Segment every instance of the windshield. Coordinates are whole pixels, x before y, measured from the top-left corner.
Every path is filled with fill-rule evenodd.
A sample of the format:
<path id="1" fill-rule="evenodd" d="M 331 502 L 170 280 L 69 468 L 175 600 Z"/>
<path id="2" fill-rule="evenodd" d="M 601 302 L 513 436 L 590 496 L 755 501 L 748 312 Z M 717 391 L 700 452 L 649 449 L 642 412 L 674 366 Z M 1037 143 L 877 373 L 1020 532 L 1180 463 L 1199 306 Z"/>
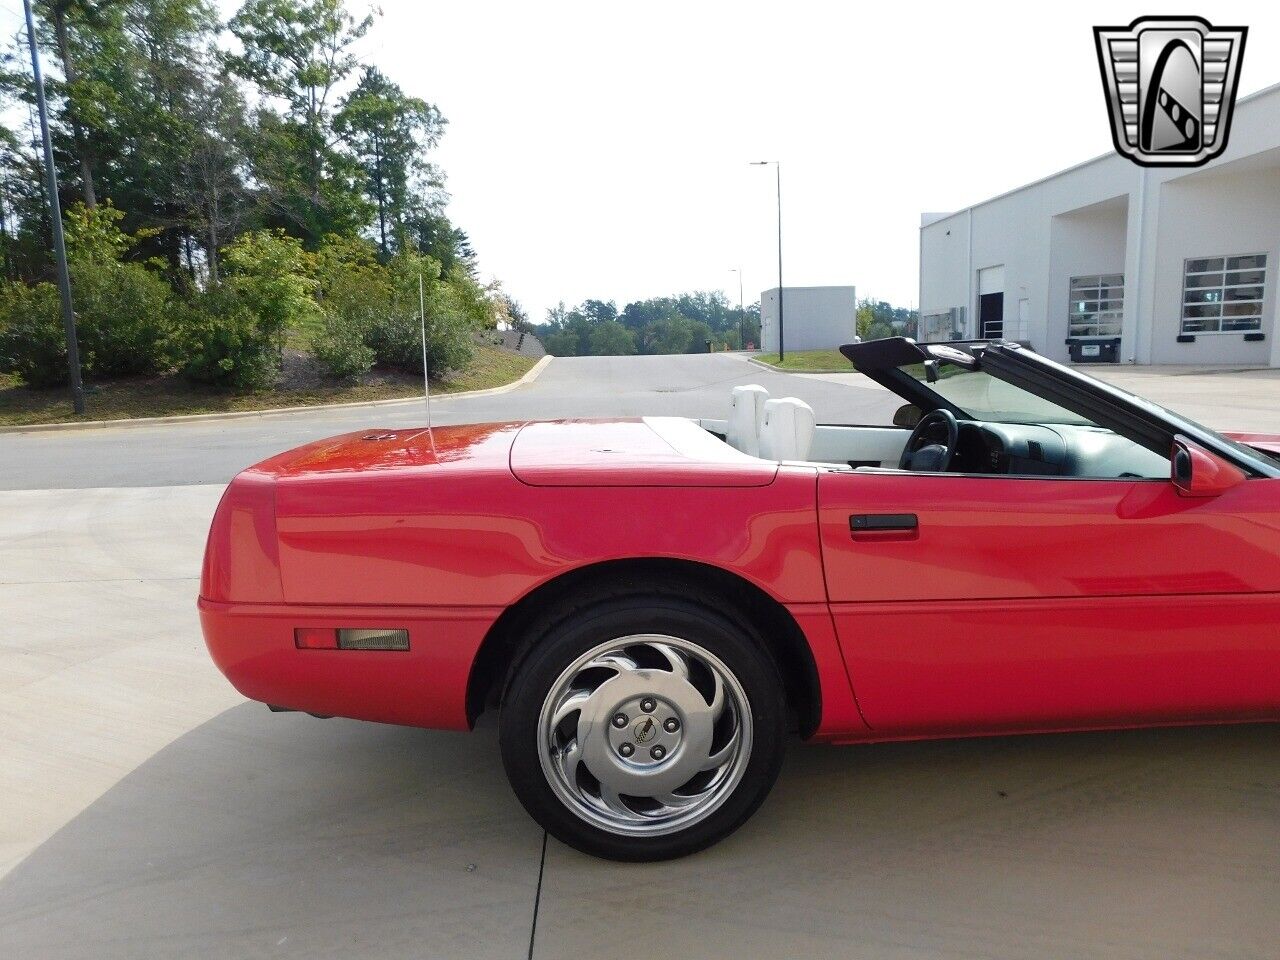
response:
<path id="1" fill-rule="evenodd" d="M 929 384 L 923 364 L 904 365 L 898 368 L 975 420 L 1025 424 L 1061 424 L 1102 428 L 1096 422 L 978 369 L 970 369 L 942 359 L 937 368 L 938 380 Z M 1213 436 L 1222 444 L 1246 456 L 1280 468 L 1280 459 L 1265 451 L 1236 441 L 1177 412 L 1120 388 L 1113 388 L 1124 394 L 1135 404 Z"/>
<path id="2" fill-rule="evenodd" d="M 932 391 L 978 420 L 1008 423 L 1044 424 L 1060 424 L 1096 426 L 1092 421 L 1012 384 L 998 379 L 981 370 L 969 370 L 943 362 L 939 365 L 937 382 L 928 384 L 923 364 L 903 366 L 901 370 L 919 381 Z"/>

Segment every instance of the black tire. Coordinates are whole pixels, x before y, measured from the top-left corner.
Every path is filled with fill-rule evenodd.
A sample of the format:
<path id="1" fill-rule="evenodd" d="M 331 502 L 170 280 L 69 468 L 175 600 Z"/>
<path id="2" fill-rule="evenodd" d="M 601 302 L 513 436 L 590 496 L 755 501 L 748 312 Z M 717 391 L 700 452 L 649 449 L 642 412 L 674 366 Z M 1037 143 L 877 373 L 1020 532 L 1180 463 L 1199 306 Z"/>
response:
<path id="1" fill-rule="evenodd" d="M 742 825 L 761 805 L 776 779 L 783 759 L 787 715 L 782 683 L 776 665 L 750 626 L 718 608 L 718 598 L 678 595 L 674 591 L 657 589 L 596 598 L 550 614 L 534 627 L 523 656 L 516 659 L 509 676 L 500 712 L 500 744 L 507 777 L 521 804 L 552 836 L 585 853 L 618 861 L 654 861 L 686 856 L 716 843 Z M 576 660 L 603 643 L 638 634 L 654 634 L 677 638 L 717 658 L 745 693 L 751 719 L 749 752 L 738 768 L 740 779 L 722 795 L 716 806 L 700 820 L 656 836 L 617 832 L 588 821 L 553 789 L 539 752 L 543 750 L 542 707 L 563 674 Z"/>

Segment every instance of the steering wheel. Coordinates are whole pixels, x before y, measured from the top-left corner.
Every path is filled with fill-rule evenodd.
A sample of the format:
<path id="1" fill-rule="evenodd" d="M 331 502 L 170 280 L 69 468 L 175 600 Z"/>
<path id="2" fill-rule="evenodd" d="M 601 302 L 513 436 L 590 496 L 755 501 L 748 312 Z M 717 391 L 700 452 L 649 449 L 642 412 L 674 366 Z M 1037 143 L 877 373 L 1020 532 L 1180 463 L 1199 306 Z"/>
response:
<path id="1" fill-rule="evenodd" d="M 899 469 L 923 472 L 944 472 L 949 469 L 957 447 L 959 428 L 956 417 L 946 408 L 938 408 L 923 416 L 913 430 L 900 457 Z M 946 436 L 944 444 L 937 435 L 944 428 Z"/>

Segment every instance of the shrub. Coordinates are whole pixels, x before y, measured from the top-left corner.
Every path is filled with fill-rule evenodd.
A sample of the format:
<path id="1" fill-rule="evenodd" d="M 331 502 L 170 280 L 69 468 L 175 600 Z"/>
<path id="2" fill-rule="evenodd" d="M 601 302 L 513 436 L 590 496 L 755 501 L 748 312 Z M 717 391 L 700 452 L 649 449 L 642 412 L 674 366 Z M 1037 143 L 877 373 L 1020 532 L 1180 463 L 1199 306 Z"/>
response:
<path id="1" fill-rule="evenodd" d="M 73 303 L 77 317 L 83 375 L 88 379 L 158 373 L 170 368 L 172 359 L 173 311 L 170 288 L 163 279 L 139 264 L 104 261 L 77 261 L 72 263 Z"/>
<path id="2" fill-rule="evenodd" d="M 126 375 L 159 373 L 171 366 L 173 322 L 169 288 L 165 281 L 139 265 L 95 260 L 75 262 L 70 266 L 82 377 L 87 380 Z M 56 286 L 45 282 L 30 286 L 10 282 L 0 297 L 0 330 L 0 364 L 18 374 L 29 387 L 49 387 L 67 383 L 67 352 L 60 300 Z"/>
<path id="3" fill-rule="evenodd" d="M 375 352 L 365 343 L 366 327 L 349 316 L 326 309 L 318 333 L 313 337 L 312 344 L 314 355 L 337 379 L 353 381 L 371 368 L 375 359 Z"/>
<path id="4" fill-rule="evenodd" d="M 367 342 L 375 320 L 389 309 L 391 294 L 390 273 L 377 261 L 372 245 L 364 240 L 328 235 L 314 257 L 322 317 L 318 330 L 312 338 L 312 347 L 316 357 L 339 379 L 351 380 L 368 371 L 375 361 L 375 353 Z"/>
<path id="5" fill-rule="evenodd" d="M 57 288 L 48 282 L 29 286 L 19 282 L 8 282 L 0 290 L 0 370 L 17 373 L 28 387 L 53 387 L 67 382 L 67 353 Z"/>
<path id="6" fill-rule="evenodd" d="M 439 264 L 430 258 L 407 253 L 395 257 L 388 266 L 391 277 L 392 294 L 387 309 L 373 320 L 366 341 L 375 353 L 378 364 L 421 373 L 423 368 L 422 325 L 419 316 L 418 276 L 423 275 L 425 286 L 427 365 L 432 376 L 467 366 L 472 356 L 472 333 L 483 326 L 488 318 L 488 306 L 479 288 L 460 269 L 441 279 Z"/>
<path id="7" fill-rule="evenodd" d="M 196 381 L 240 391 L 263 389 L 273 384 L 279 371 L 285 331 L 264 324 L 261 315 L 234 290 L 221 286 L 197 295 L 186 309 L 179 338 L 179 346 L 184 358 L 181 364 L 183 374 Z"/>
<path id="8" fill-rule="evenodd" d="M 126 235 L 117 225 L 123 214 L 106 203 L 91 212 L 79 203 L 67 210 L 66 221 L 72 291 L 82 376 L 86 379 L 162 372 L 171 365 L 172 308 L 169 284 L 141 263 L 125 263 L 121 258 L 146 234 Z M 14 283 L 6 286 L 3 296 L 2 315 L 4 366 L 19 373 L 29 386 L 54 386 L 67 382 L 66 344 L 59 297 L 55 285 L 43 282 L 29 287 Z"/>
<path id="9" fill-rule="evenodd" d="M 268 231 L 264 230 L 244 234 L 222 253 L 222 263 L 226 271 L 223 284 L 252 306 L 264 329 L 284 331 L 289 328 L 308 329 L 319 320 L 319 312 L 313 297 L 315 282 L 309 277 L 308 262 L 300 241 L 286 235 L 280 230 Z"/>
<path id="10" fill-rule="evenodd" d="M 63 216 L 68 255 L 73 259 L 84 261 L 102 261 L 121 262 L 129 251 L 140 241 L 156 234 L 157 230 L 143 230 L 132 236 L 120 229 L 119 224 L 125 214 L 107 201 L 91 210 L 82 203 L 76 203 L 67 208 Z"/>
<path id="11" fill-rule="evenodd" d="M 311 294 L 315 283 L 307 274 L 307 262 L 300 243 L 278 231 L 259 231 L 243 235 L 224 251 L 222 261 L 226 269 L 222 283 L 196 296 L 186 312 L 179 341 L 181 370 L 191 379 L 240 391 L 258 390 L 272 385 L 280 369 L 281 357 L 288 330 L 314 328 L 320 315 Z"/>

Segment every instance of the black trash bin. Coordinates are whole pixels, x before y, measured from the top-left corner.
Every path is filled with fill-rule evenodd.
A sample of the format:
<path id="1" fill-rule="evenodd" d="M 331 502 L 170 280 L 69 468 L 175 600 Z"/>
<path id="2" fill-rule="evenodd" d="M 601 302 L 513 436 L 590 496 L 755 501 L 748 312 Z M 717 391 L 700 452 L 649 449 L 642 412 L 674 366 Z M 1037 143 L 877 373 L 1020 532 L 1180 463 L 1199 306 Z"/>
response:
<path id="1" fill-rule="evenodd" d="M 1120 351 L 1120 337 L 1112 338 L 1082 338 L 1070 339 L 1066 341 L 1072 362 L 1077 363 L 1118 363 Z"/>

